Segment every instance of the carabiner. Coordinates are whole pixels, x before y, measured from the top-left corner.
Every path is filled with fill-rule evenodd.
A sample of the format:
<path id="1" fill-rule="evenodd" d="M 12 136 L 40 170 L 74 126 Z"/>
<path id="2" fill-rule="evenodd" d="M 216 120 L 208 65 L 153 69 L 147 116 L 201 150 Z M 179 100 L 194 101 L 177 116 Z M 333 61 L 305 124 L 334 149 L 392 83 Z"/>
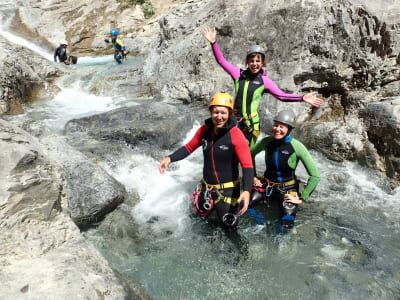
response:
<path id="1" fill-rule="evenodd" d="M 267 198 L 270 197 L 273 191 L 274 185 L 276 184 L 272 184 L 272 186 L 268 181 L 268 185 L 266 187 L 266 196 Z"/>

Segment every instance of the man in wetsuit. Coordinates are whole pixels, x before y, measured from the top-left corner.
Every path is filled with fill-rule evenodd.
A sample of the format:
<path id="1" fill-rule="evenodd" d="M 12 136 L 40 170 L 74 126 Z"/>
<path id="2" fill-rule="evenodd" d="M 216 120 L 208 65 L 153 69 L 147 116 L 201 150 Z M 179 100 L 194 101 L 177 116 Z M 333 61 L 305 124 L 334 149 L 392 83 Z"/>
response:
<path id="1" fill-rule="evenodd" d="M 54 55 L 54 61 L 57 62 L 57 57 L 60 63 L 61 62 L 62 62 L 68 65 L 71 63 L 69 62 L 66 49 L 67 49 L 68 43 L 66 40 L 64 40 L 60 42 L 60 46 L 55 50 Z"/>

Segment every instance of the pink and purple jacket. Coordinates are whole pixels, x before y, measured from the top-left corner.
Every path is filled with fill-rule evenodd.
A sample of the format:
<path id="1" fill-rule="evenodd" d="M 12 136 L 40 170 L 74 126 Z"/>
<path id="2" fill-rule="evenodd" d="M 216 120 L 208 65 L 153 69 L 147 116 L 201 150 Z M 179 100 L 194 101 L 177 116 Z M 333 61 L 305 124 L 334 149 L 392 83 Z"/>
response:
<path id="1" fill-rule="evenodd" d="M 234 105 L 236 117 L 245 117 L 246 123 L 254 129 L 259 131 L 259 126 L 258 107 L 263 94 L 267 92 L 279 100 L 289 102 L 294 102 L 303 101 L 303 96 L 295 94 L 288 94 L 279 89 L 277 85 L 269 78 L 265 74 L 265 70 L 262 68 L 258 74 L 252 74 L 249 69 L 243 70 L 236 66 L 234 66 L 225 59 L 216 41 L 212 45 L 212 49 L 217 62 L 232 78 L 235 83 L 235 105 Z"/>

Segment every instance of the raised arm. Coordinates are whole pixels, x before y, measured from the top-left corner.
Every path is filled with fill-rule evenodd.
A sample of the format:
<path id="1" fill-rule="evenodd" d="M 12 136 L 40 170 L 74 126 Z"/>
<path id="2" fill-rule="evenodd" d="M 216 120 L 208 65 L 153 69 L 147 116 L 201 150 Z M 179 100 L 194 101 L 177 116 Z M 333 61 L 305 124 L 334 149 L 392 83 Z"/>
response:
<path id="1" fill-rule="evenodd" d="M 271 95 L 278 99 L 282 101 L 291 102 L 303 101 L 313 106 L 318 107 L 325 103 L 324 102 L 323 99 L 317 97 L 317 92 L 312 92 L 305 95 L 291 94 L 286 93 L 279 89 L 277 85 L 269 78 L 267 76 L 263 76 L 264 85 L 265 89 L 269 91 Z"/>
<path id="2" fill-rule="evenodd" d="M 212 47 L 213 53 L 217 62 L 227 73 L 231 75 L 233 79 L 236 79 L 240 77 L 240 68 L 236 66 L 234 66 L 225 59 L 216 41 L 216 32 L 215 28 L 211 29 L 210 27 L 206 27 L 201 30 L 202 35 L 209 41 Z"/>

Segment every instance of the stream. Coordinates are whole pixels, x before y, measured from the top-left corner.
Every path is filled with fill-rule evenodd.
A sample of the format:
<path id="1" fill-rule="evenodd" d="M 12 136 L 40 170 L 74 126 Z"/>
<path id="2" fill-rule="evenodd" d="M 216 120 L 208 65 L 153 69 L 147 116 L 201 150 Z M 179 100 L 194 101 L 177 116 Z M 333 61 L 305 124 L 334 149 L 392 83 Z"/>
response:
<path id="1" fill-rule="evenodd" d="M 140 199 L 135 205 L 123 204 L 118 208 L 131 217 L 132 235 L 116 235 L 95 226 L 83 232 L 84 236 L 101 252 L 111 265 L 126 281 L 139 283 L 153 299 L 382 299 L 400 299 L 400 209 L 398 205 L 400 189 L 390 190 L 387 182 L 372 171 L 351 162 L 338 163 L 329 160 L 316 151 L 310 151 L 321 172 L 321 181 L 309 201 L 302 205 L 297 215 L 295 227 L 289 232 L 282 232 L 276 222 L 278 218 L 272 208 L 260 207 L 255 208 L 265 216 L 265 224 L 258 224 L 248 215 L 243 215 L 238 231 L 241 239 L 249 246 L 245 249 L 241 248 L 221 230 L 195 216 L 188 200 L 202 173 L 202 152 L 198 150 L 185 160 L 173 164 L 164 176 L 158 173 L 158 162 L 138 149 L 131 149 L 121 157 L 115 157 L 112 165 L 107 162 L 100 162 L 101 166 L 126 187 L 128 193 L 137 193 Z M 137 99 L 114 96 L 101 96 L 90 94 L 89 87 L 97 77 L 88 75 L 98 72 L 112 72 L 118 67 L 111 56 L 79 58 L 77 65 L 70 66 L 68 74 L 59 81 L 60 92 L 53 98 L 33 102 L 25 107 L 25 113 L 7 119 L 43 120 L 50 132 L 62 135 L 62 129 L 68 120 L 111 110 L 115 108 L 138 104 Z M 40 47 L 1 28 L 0 35 L 14 42 L 30 49 L 51 60 L 53 55 Z M 140 58 L 130 57 L 123 67 L 128 69 L 141 62 Z M 195 122 L 182 143 L 189 140 L 201 123 Z M 302 165 L 297 172 L 301 181 L 306 181 L 307 175 Z M 257 159 L 257 165 L 262 168 L 262 154 Z"/>

